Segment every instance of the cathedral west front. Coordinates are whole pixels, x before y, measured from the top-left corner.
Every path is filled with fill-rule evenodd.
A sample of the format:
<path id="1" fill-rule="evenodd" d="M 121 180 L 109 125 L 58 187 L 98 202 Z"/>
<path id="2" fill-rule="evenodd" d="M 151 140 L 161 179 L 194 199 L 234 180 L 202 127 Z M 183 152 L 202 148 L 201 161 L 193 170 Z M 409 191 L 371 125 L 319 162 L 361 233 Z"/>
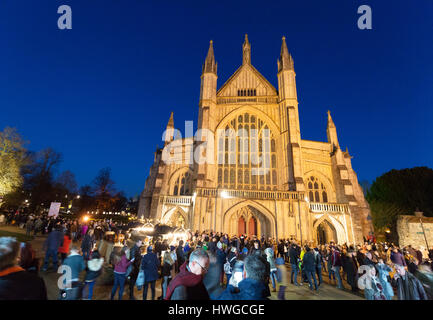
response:
<path id="1" fill-rule="evenodd" d="M 165 146 L 156 150 L 152 167 L 140 198 L 139 217 L 156 220 L 169 225 L 183 226 L 193 231 L 213 230 L 234 235 L 243 234 L 276 238 L 293 238 L 305 242 L 325 243 L 332 240 L 338 243 L 359 243 L 373 231 L 369 207 L 351 164 L 351 156 L 340 148 L 336 127 L 328 110 L 327 120 L 327 142 L 305 140 L 301 138 L 294 62 L 283 37 L 277 66 L 278 90 L 251 64 L 251 45 L 246 35 L 242 48 L 242 64 L 222 86 L 217 85 L 218 75 L 212 40 L 202 69 L 199 107 L 198 130 L 194 137 L 178 138 L 175 133 L 174 119 L 172 113 L 165 132 Z M 195 154 L 205 157 L 205 161 L 197 161 Z"/>

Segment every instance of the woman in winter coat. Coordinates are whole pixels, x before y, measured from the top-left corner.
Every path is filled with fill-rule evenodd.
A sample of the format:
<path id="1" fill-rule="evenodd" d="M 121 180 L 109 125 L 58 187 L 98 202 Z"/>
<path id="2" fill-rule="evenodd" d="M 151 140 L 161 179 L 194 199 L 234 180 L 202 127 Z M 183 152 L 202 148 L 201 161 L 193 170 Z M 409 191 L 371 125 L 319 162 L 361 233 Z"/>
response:
<path id="1" fill-rule="evenodd" d="M 69 248 L 72 241 L 71 235 L 68 231 L 64 236 L 63 243 L 63 245 L 59 247 L 58 252 L 60 253 L 61 257 L 61 261 L 63 264 L 63 262 L 66 258 L 69 252 Z"/>
<path id="2" fill-rule="evenodd" d="M 118 286 L 119 288 L 119 300 L 123 300 L 122 299 L 126 277 L 126 271 L 129 266 L 135 259 L 133 258 L 130 260 L 127 259 L 127 255 L 129 252 L 129 248 L 125 245 L 121 250 L 120 255 L 116 254 L 113 256 L 114 272 L 114 284 L 111 293 L 111 300 L 113 300 L 116 293 Z"/>
<path id="3" fill-rule="evenodd" d="M 358 281 L 358 266 L 356 257 L 356 253 L 357 252 L 353 251 L 352 252 L 348 252 L 346 258 L 345 257 L 344 262 L 343 269 L 345 270 L 347 277 L 347 282 L 351 287 L 352 292 L 357 292 L 358 290 L 357 279 Z"/>
<path id="4" fill-rule="evenodd" d="M 155 282 L 159 277 L 158 270 L 160 266 L 160 262 L 155 253 L 152 252 L 152 246 L 148 246 L 147 250 L 147 254 L 142 257 L 141 270 L 145 271 L 144 272 L 144 277 L 145 281 L 143 291 L 143 300 L 147 300 L 147 295 L 148 289 L 149 283 L 151 287 L 152 300 L 155 300 Z"/>
<path id="5" fill-rule="evenodd" d="M 266 258 L 270 266 L 270 276 L 272 283 L 272 287 L 273 287 L 272 291 L 275 292 L 276 292 L 276 283 L 277 269 L 275 263 L 274 257 L 274 253 L 272 249 L 270 248 L 266 248 L 264 251 L 266 255 Z"/>
<path id="6" fill-rule="evenodd" d="M 392 287 L 389 281 L 388 280 L 389 274 L 392 270 L 392 269 L 389 265 L 384 264 L 383 259 L 379 259 L 379 261 L 376 267 L 378 271 L 379 276 L 379 280 L 382 286 L 383 290 L 383 292 L 387 300 L 392 300 L 394 295 L 394 292 Z"/>
<path id="7" fill-rule="evenodd" d="M 83 289 L 83 300 L 92 300 L 93 292 L 93 288 L 97 278 L 101 275 L 102 271 L 102 267 L 104 262 L 104 258 L 101 257 L 98 251 L 94 251 L 91 256 L 91 258 L 87 263 L 86 273 L 85 277 L 85 281 Z M 87 296 L 85 293 L 85 289 L 88 288 L 88 292 Z"/>
<path id="8" fill-rule="evenodd" d="M 364 290 L 365 298 L 368 300 L 385 300 L 386 298 L 383 292 L 382 286 L 379 280 L 376 276 L 376 268 L 372 265 L 362 265 L 357 271 L 361 273 L 365 271 L 363 275 L 359 277 L 358 282 L 358 287 L 362 290 Z"/>
<path id="9" fill-rule="evenodd" d="M 168 285 L 171 280 L 172 277 L 171 272 L 174 262 L 172 259 L 171 253 L 169 251 L 165 251 L 164 255 L 163 256 L 163 263 L 161 272 L 161 276 L 162 280 L 161 282 L 162 294 L 161 299 L 164 299 L 165 297 Z"/>

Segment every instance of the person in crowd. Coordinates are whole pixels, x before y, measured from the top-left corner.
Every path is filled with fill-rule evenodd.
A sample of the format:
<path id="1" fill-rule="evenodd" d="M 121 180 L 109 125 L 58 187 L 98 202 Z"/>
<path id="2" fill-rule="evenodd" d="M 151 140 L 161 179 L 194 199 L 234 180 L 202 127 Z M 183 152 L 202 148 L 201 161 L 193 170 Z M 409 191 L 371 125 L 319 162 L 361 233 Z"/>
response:
<path id="1" fill-rule="evenodd" d="M 37 275 L 39 271 L 39 260 L 40 259 L 36 258 L 36 254 L 32 247 L 31 243 L 29 242 L 24 242 L 26 243 L 21 243 L 21 248 L 19 260 L 19 266 L 28 272 L 29 272 L 33 273 Z"/>
<path id="2" fill-rule="evenodd" d="M 58 256 L 58 252 L 59 248 L 63 243 L 64 236 L 62 232 L 60 231 L 60 227 L 56 227 L 53 231 L 50 232 L 45 242 L 44 243 L 43 248 L 45 251 L 45 255 L 44 264 L 42 270 L 43 271 L 47 271 L 49 266 L 49 261 L 52 257 L 53 269 L 57 271 Z"/>
<path id="3" fill-rule="evenodd" d="M 242 278 L 240 279 L 236 276 L 231 277 L 229 285 L 226 289 L 218 298 L 218 300 L 266 300 L 269 295 L 269 288 L 267 284 L 269 277 L 269 265 L 266 260 L 262 255 L 255 254 L 251 254 L 244 260 L 243 267 Z"/>
<path id="4" fill-rule="evenodd" d="M 71 234 L 68 232 L 67 231 L 64 235 L 63 242 L 62 246 L 59 247 L 58 252 L 60 253 L 61 259 L 62 264 L 69 252 L 69 248 L 72 241 Z"/>
<path id="5" fill-rule="evenodd" d="M 148 246 L 147 250 L 147 254 L 142 257 L 141 268 L 144 272 L 144 276 L 145 280 L 143 291 L 143 300 L 147 300 L 148 287 L 151 286 L 151 300 L 155 300 L 155 281 L 159 278 L 158 271 L 160 266 L 160 262 L 155 253 L 152 252 L 153 246 Z"/>
<path id="6" fill-rule="evenodd" d="M 345 271 L 346 275 L 346 279 L 347 283 L 351 286 L 351 290 L 352 292 L 356 292 L 359 290 L 358 285 L 358 265 L 356 257 L 356 253 L 352 247 L 346 254 L 346 256 L 344 260 L 343 266 L 342 266 Z"/>
<path id="7" fill-rule="evenodd" d="M 83 258 L 80 253 L 80 248 L 77 243 L 73 243 L 70 247 L 70 253 L 63 262 L 63 266 L 69 267 L 68 270 L 63 270 L 63 274 L 71 275 L 66 278 L 64 283 L 66 288 L 65 290 L 61 289 L 61 298 L 66 298 L 66 300 L 76 300 L 81 298 L 82 290 L 81 283 L 79 277 L 81 272 L 84 271 L 86 266 Z"/>
<path id="8" fill-rule="evenodd" d="M 403 266 L 399 264 L 395 264 L 396 273 L 394 275 L 392 283 L 395 288 L 396 286 L 397 292 L 398 300 L 427 300 L 428 298 L 423 286 L 419 280 L 413 275 L 409 272 L 407 272 Z"/>
<path id="9" fill-rule="evenodd" d="M 220 280 L 222 272 L 218 258 L 215 253 L 208 251 L 207 253 L 209 257 L 209 264 L 208 271 L 204 274 L 203 279 L 203 283 L 209 295 L 210 299 L 216 299 L 224 290 Z"/>
<path id="10" fill-rule="evenodd" d="M 129 299 L 131 300 L 135 300 L 134 293 L 134 289 L 135 285 L 140 269 L 142 256 L 141 255 L 141 248 L 143 244 L 143 242 L 141 239 L 137 239 L 130 251 L 130 257 L 134 259 L 133 263 L 127 268 L 131 268 L 129 275 Z"/>
<path id="11" fill-rule="evenodd" d="M 303 268 L 308 280 L 310 290 L 313 290 L 312 279 L 314 280 L 314 290 L 318 290 L 317 282 L 316 279 L 315 275 L 316 271 L 316 262 L 314 253 L 309 246 L 305 246 L 305 253 L 303 257 Z"/>
<path id="12" fill-rule="evenodd" d="M 18 265 L 18 262 L 20 254 L 20 243 L 16 238 L 8 237 L 0 237 L 0 300 L 47 300 L 47 292 L 44 280 L 34 273 L 25 271 L 23 268 Z"/>
<path id="13" fill-rule="evenodd" d="M 318 281 L 318 287 L 320 287 L 321 286 L 323 282 L 322 273 L 322 262 L 323 260 L 320 252 L 318 248 L 316 247 L 314 248 L 315 262 L 315 269 Z"/>
<path id="14" fill-rule="evenodd" d="M 272 292 L 276 292 L 276 284 L 277 268 L 275 264 L 274 255 L 272 248 L 266 248 L 264 251 L 266 255 L 267 262 L 269 263 L 270 269 L 270 276 L 272 283 Z"/>
<path id="15" fill-rule="evenodd" d="M 394 292 L 390 282 L 388 280 L 390 272 L 392 272 L 392 268 L 384 263 L 383 259 L 379 259 L 377 264 L 376 265 L 377 271 L 378 269 L 379 280 L 383 289 L 383 292 L 385 296 L 386 300 L 392 300 L 394 295 Z"/>
<path id="16" fill-rule="evenodd" d="M 224 273 L 226 274 L 227 280 L 227 284 L 228 284 L 232 275 L 233 268 L 237 260 L 237 250 L 236 246 L 232 246 L 229 251 L 226 258 L 226 263 L 224 266 Z"/>
<path id="17" fill-rule="evenodd" d="M 302 285 L 302 281 L 300 285 L 298 282 L 297 277 L 299 270 L 299 263 L 300 259 L 299 254 L 299 250 L 297 245 L 295 241 L 293 241 L 290 247 L 289 252 L 289 258 L 291 266 L 291 283 L 295 285 L 295 286 L 299 286 Z"/>
<path id="18" fill-rule="evenodd" d="M 77 240 L 78 230 L 78 228 L 77 221 L 74 221 L 71 225 L 70 229 L 71 235 L 72 240 L 75 241 Z"/>
<path id="19" fill-rule="evenodd" d="M 129 252 L 129 248 L 125 245 L 121 250 L 120 254 L 114 254 L 113 258 L 114 270 L 114 284 L 110 296 L 111 300 L 114 300 L 115 295 L 118 287 L 119 289 L 119 300 L 122 300 L 127 269 L 131 263 L 133 263 L 135 259 L 128 260 L 127 255 Z"/>
<path id="20" fill-rule="evenodd" d="M 42 225 L 43 223 L 41 218 L 39 217 L 37 217 L 37 218 L 34 225 L 34 236 L 38 236 L 36 235 L 41 231 Z"/>
<path id="21" fill-rule="evenodd" d="M 171 273 L 174 262 L 172 258 L 171 252 L 167 251 L 165 251 L 163 256 L 163 260 L 161 272 L 161 276 L 162 280 L 161 282 L 162 296 L 159 298 L 164 299 L 162 298 L 166 296 L 167 288 L 172 278 L 172 274 Z"/>
<path id="22" fill-rule="evenodd" d="M 29 236 L 31 235 L 31 232 L 34 228 L 34 221 L 33 217 L 29 216 L 25 225 L 26 229 L 26 235 Z"/>
<path id="23" fill-rule="evenodd" d="M 94 239 L 93 235 L 94 233 L 93 229 L 89 229 L 91 228 L 87 229 L 86 230 L 86 234 L 85 234 L 81 244 L 81 248 L 83 253 L 83 257 L 86 261 L 89 260 L 90 254 L 94 246 Z"/>
<path id="24" fill-rule="evenodd" d="M 176 257 L 177 255 L 176 262 L 176 273 L 179 273 L 180 267 L 185 262 L 185 258 L 183 248 L 184 241 L 182 240 L 180 240 L 176 250 Z"/>
<path id="25" fill-rule="evenodd" d="M 93 289 L 97 279 L 102 273 L 102 268 L 104 263 L 104 259 L 99 253 L 97 250 L 92 252 L 90 260 L 87 261 L 86 273 L 84 281 L 83 294 L 83 300 L 92 300 L 93 293 Z M 86 291 L 87 288 L 87 293 Z"/>
<path id="26" fill-rule="evenodd" d="M 342 265 L 341 262 L 340 253 L 337 247 L 336 246 L 332 246 L 331 249 L 332 254 L 331 259 L 331 267 L 336 277 L 338 282 L 337 287 L 338 289 L 342 289 L 344 288 L 342 282 L 340 274 L 340 270 Z"/>
<path id="27" fill-rule="evenodd" d="M 285 266 L 285 262 L 284 257 L 278 257 L 275 261 L 275 262 L 277 269 L 277 279 L 279 286 L 278 295 L 278 299 L 281 300 L 285 300 L 285 291 L 288 284 L 287 270 Z"/>
<path id="28" fill-rule="evenodd" d="M 167 289 L 165 300 L 209 300 L 209 295 L 203 282 L 203 276 L 208 271 L 209 265 L 209 255 L 202 249 L 197 249 L 191 253 L 188 261 L 184 263 L 180 266 L 180 271 L 174 279 L 170 283 Z"/>
<path id="29" fill-rule="evenodd" d="M 425 262 L 425 263 L 420 264 L 414 275 L 421 283 L 422 284 L 427 296 L 428 300 L 433 300 L 433 275 L 432 271 L 431 266 L 429 263 Z"/>
<path id="30" fill-rule="evenodd" d="M 217 242 L 216 256 L 217 260 L 216 262 L 219 269 L 220 279 L 219 279 L 221 286 L 223 285 L 224 277 L 223 267 L 225 262 L 226 262 L 226 254 L 223 249 L 223 243 L 220 241 Z"/>
<path id="31" fill-rule="evenodd" d="M 399 247 L 394 246 L 392 252 L 391 250 L 390 259 L 393 264 L 406 267 L 407 266 L 403 255 L 398 248 Z"/>
<path id="32" fill-rule="evenodd" d="M 376 270 L 373 264 L 366 264 L 361 266 L 358 270 L 360 272 L 364 272 L 364 274 L 359 277 L 358 282 L 358 287 L 362 290 L 364 290 L 364 295 L 367 300 L 386 300 L 383 290 L 382 286 L 379 280 L 376 276 Z"/>

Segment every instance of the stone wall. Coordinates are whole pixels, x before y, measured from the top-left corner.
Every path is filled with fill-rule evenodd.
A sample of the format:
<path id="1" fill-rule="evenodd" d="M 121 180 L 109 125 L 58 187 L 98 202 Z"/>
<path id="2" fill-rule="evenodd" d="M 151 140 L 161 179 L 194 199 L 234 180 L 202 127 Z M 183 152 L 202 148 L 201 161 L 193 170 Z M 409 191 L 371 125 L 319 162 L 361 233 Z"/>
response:
<path id="1" fill-rule="evenodd" d="M 413 245 L 411 246 L 418 249 L 421 247 L 426 249 L 426 243 L 421 224 L 419 219 L 422 219 L 424 229 L 426 238 L 430 248 L 433 246 L 433 218 L 424 217 L 408 216 L 399 216 L 397 223 L 397 230 L 399 237 L 399 244 L 401 248 L 408 245 Z"/>

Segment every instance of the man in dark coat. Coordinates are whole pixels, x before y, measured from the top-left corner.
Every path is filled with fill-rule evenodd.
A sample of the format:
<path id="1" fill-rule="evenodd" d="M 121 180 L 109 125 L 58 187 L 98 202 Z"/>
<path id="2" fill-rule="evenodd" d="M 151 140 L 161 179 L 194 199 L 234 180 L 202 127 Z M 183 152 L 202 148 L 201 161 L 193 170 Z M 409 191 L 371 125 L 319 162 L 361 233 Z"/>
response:
<path id="1" fill-rule="evenodd" d="M 399 265 L 395 265 L 396 273 L 392 281 L 393 286 L 397 287 L 397 294 L 399 300 L 428 300 L 428 297 L 421 282 L 413 275 L 409 272 L 405 271 L 404 267 Z"/>
<path id="2" fill-rule="evenodd" d="M 313 278 L 314 282 L 314 288 L 317 292 L 318 288 L 317 283 L 315 275 L 316 269 L 316 264 L 314 252 L 307 245 L 306 248 L 306 252 L 303 257 L 303 268 L 307 277 L 309 285 L 310 290 L 314 290 L 313 289 L 311 278 Z"/>
<path id="3" fill-rule="evenodd" d="M 269 295 L 269 287 L 267 284 L 269 277 L 269 270 L 266 259 L 259 255 L 249 255 L 244 262 L 243 280 L 238 283 L 236 277 L 231 277 L 230 282 L 227 288 L 218 298 L 218 300 L 266 300 Z"/>
<path id="4" fill-rule="evenodd" d="M 50 257 L 52 258 L 53 262 L 53 267 L 57 272 L 57 262 L 58 256 L 57 258 L 59 246 L 60 247 L 63 243 L 64 235 L 62 231 L 61 232 L 59 227 L 57 227 L 52 231 L 50 232 L 43 246 L 46 251 L 44 263 L 42 270 L 43 271 L 47 271 L 49 265 L 49 261 Z"/>
<path id="5" fill-rule="evenodd" d="M 183 248 L 183 240 L 181 240 L 180 239 L 179 244 L 176 249 L 176 255 L 177 259 L 176 264 L 176 273 L 178 273 L 181 265 L 185 262 L 185 260 Z"/>
<path id="6" fill-rule="evenodd" d="M 181 265 L 179 274 L 171 281 L 167 289 L 165 300 L 209 300 L 209 294 L 203 282 L 203 275 L 208 272 L 210 262 L 209 257 L 206 251 L 202 249 L 196 249 L 191 254 L 188 261 Z"/>
<path id="7" fill-rule="evenodd" d="M 45 284 L 42 278 L 33 273 L 28 272 L 18 266 L 18 258 L 20 251 L 20 243 L 15 238 L 7 237 L 0 237 L 0 300 L 47 300 L 47 293 Z"/>
<path id="8" fill-rule="evenodd" d="M 297 275 L 299 271 L 299 264 L 298 266 L 299 258 L 299 251 L 295 242 L 293 242 L 290 247 L 289 252 L 289 259 L 291 266 L 291 283 L 295 285 L 295 286 L 299 286 L 297 279 Z"/>
<path id="9" fill-rule="evenodd" d="M 155 282 L 159 277 L 158 270 L 160 266 L 160 262 L 156 254 L 152 252 L 152 246 L 147 247 L 147 254 L 142 257 L 141 268 L 144 272 L 144 277 L 145 281 L 143 291 L 143 300 L 147 299 L 148 287 L 150 283 L 151 288 L 152 300 L 155 300 Z"/>
<path id="10" fill-rule="evenodd" d="M 359 289 L 357 285 L 358 275 L 358 265 L 356 257 L 356 252 L 354 251 L 350 251 L 352 252 L 349 252 L 344 260 L 343 270 L 346 272 L 347 278 L 347 282 L 351 287 L 352 292 L 357 292 Z"/>
<path id="11" fill-rule="evenodd" d="M 133 246 L 130 251 L 130 259 L 135 258 L 134 262 L 131 265 L 131 271 L 129 275 L 129 286 L 130 300 L 135 300 L 134 293 L 134 287 L 137 279 L 141 264 L 141 252 L 142 240 L 138 239 Z"/>

